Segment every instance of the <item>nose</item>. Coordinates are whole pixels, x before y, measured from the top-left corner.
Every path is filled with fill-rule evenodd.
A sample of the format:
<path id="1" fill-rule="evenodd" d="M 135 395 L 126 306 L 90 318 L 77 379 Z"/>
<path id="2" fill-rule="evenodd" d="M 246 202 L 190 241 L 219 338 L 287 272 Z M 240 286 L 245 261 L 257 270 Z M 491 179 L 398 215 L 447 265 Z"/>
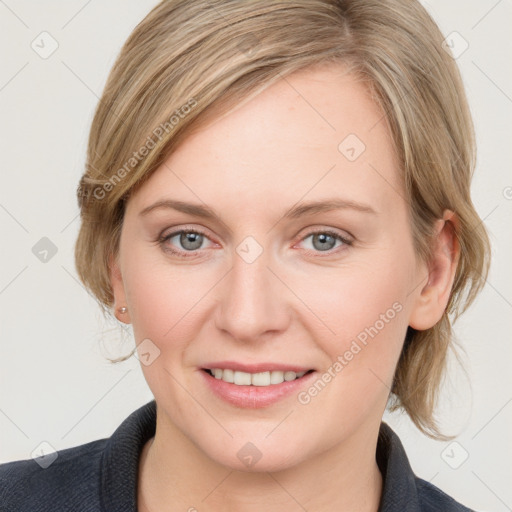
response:
<path id="1" fill-rule="evenodd" d="M 232 269 L 223 280 L 219 291 L 220 297 L 216 314 L 216 324 L 217 328 L 227 333 L 234 339 L 241 342 L 254 342 L 286 330 L 288 324 L 290 320 L 290 305 L 287 301 L 288 294 L 282 282 L 276 277 L 275 270 L 269 268 L 270 259 L 265 251 L 254 261 L 248 262 L 237 253 L 234 254 Z"/>

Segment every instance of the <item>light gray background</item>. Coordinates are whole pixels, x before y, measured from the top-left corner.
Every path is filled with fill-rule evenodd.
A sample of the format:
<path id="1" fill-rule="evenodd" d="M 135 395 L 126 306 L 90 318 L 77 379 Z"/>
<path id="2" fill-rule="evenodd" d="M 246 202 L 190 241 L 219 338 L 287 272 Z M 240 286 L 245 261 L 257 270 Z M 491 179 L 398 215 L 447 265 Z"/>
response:
<path id="1" fill-rule="evenodd" d="M 105 358 L 127 353 L 132 345 L 130 332 L 104 320 L 98 306 L 77 281 L 73 260 L 73 247 L 79 225 L 75 190 L 84 165 L 85 148 L 92 115 L 108 73 L 121 46 L 134 27 L 157 2 L 153 0 L 58 0 L 44 1 L 0 0 L 0 43 L 2 59 L 0 74 L 1 163 L 0 220 L 2 227 L 0 277 L 1 350 L 0 355 L 0 463 L 29 457 L 45 441 L 57 450 L 109 436 L 128 414 L 152 398 L 136 359 L 112 366 Z M 511 0 L 433 0 L 424 2 L 457 54 L 469 46 L 457 59 L 465 81 L 477 131 L 479 149 L 478 166 L 473 185 L 474 202 L 492 237 L 493 263 L 487 286 L 472 309 L 456 325 L 456 332 L 466 352 L 465 364 L 470 381 L 453 364 L 450 378 L 439 410 L 446 430 L 460 433 L 455 444 L 436 442 L 421 435 L 404 415 L 385 415 L 385 419 L 402 438 L 414 471 L 475 510 L 512 511 L 512 378 L 511 365 L 512 289 L 510 220 L 512 212 L 512 75 Z M 50 238 L 58 252 L 43 263 L 31 250 L 42 237 Z M 39 35 L 45 30 L 59 43 L 56 51 L 45 60 L 31 48 L 32 42 L 50 49 L 50 38 Z"/>

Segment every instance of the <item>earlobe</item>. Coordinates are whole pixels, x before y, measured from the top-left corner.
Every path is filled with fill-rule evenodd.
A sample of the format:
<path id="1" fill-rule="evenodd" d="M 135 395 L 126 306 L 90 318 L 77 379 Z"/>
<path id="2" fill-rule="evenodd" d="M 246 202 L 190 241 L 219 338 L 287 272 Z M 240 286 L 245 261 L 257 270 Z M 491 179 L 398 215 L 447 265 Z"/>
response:
<path id="1" fill-rule="evenodd" d="M 119 264 L 114 255 L 111 255 L 109 259 L 109 272 L 110 282 L 114 299 L 112 306 L 114 314 L 119 321 L 127 324 L 131 323 L 130 318 L 129 311 L 126 305 L 126 298 L 123 279 Z"/>
<path id="2" fill-rule="evenodd" d="M 409 325 L 414 329 L 423 330 L 431 328 L 442 318 L 449 301 L 459 259 L 460 249 L 457 238 L 458 220 L 455 213 L 449 210 L 445 210 L 443 217 L 436 222 L 435 231 L 434 246 L 431 259 L 428 264 L 428 278 L 417 297 L 412 311 Z"/>

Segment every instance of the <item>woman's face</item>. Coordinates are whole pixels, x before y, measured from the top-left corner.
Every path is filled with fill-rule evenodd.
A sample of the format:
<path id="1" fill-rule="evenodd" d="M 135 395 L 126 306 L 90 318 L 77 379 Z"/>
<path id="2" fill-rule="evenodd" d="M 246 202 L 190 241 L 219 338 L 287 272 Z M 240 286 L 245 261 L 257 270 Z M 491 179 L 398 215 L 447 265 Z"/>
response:
<path id="1" fill-rule="evenodd" d="M 228 467 L 266 471 L 291 467 L 377 430 L 380 423 L 408 325 L 426 277 L 426 268 L 415 257 L 408 212 L 391 139 L 382 114 L 363 85 L 337 67 L 298 72 L 278 82 L 241 107 L 194 132 L 128 201 L 122 231 L 119 255 L 113 281 L 117 305 L 127 305 L 144 373 L 158 406 L 160 436 L 174 431 L 192 450 Z M 216 369 L 217 378 L 206 371 Z"/>

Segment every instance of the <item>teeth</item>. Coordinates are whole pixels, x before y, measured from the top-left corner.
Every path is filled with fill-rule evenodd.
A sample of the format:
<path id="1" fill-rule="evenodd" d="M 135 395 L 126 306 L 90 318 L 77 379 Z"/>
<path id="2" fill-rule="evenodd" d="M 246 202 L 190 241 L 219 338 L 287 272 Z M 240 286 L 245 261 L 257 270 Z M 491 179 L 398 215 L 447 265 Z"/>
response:
<path id="1" fill-rule="evenodd" d="M 234 384 L 241 385 L 251 385 L 251 374 L 239 371 L 235 371 L 234 374 Z"/>
<path id="2" fill-rule="evenodd" d="M 291 381 L 301 377 L 307 372 L 279 371 L 271 371 L 255 373 L 250 373 L 239 371 L 235 371 L 228 369 L 220 369 L 216 368 L 208 371 L 217 379 L 219 379 L 229 383 L 233 383 L 237 385 L 270 386 L 268 385 L 279 384 L 285 381 Z"/>
<path id="3" fill-rule="evenodd" d="M 256 373 L 251 375 L 251 384 L 254 386 L 268 386 L 272 383 L 271 382 L 270 372 L 263 372 L 259 373 Z"/>
<path id="4" fill-rule="evenodd" d="M 233 370 L 225 369 L 227 370 L 220 370 L 221 376 L 218 378 L 222 378 L 225 382 L 231 383 L 234 383 L 234 374 Z"/>

